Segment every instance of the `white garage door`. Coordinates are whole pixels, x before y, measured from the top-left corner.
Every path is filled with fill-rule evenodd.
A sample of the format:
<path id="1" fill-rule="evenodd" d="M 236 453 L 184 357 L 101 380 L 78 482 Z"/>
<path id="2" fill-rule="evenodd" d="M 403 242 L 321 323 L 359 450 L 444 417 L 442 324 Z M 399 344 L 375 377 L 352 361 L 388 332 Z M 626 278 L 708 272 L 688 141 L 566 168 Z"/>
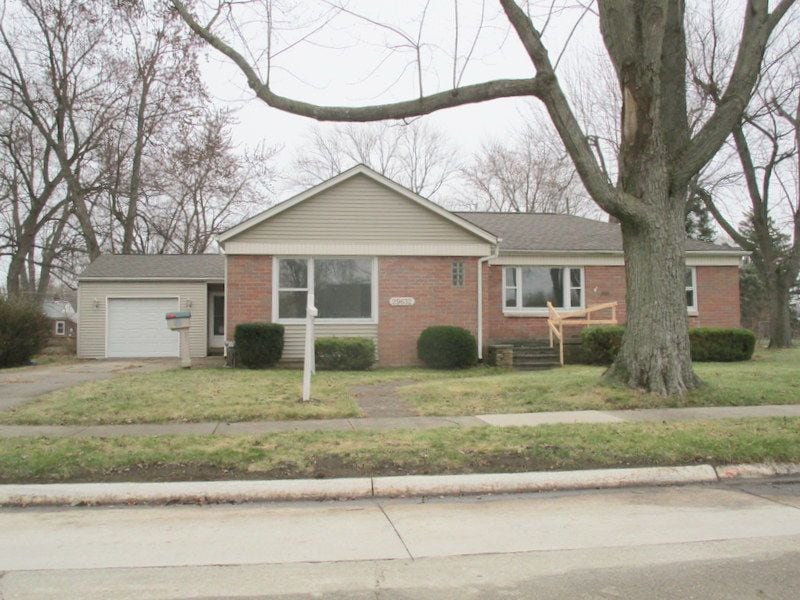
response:
<path id="1" fill-rule="evenodd" d="M 108 300 L 107 357 L 175 357 L 179 355 L 179 334 L 168 329 L 165 317 L 166 312 L 178 310 L 178 298 L 117 298 Z"/>

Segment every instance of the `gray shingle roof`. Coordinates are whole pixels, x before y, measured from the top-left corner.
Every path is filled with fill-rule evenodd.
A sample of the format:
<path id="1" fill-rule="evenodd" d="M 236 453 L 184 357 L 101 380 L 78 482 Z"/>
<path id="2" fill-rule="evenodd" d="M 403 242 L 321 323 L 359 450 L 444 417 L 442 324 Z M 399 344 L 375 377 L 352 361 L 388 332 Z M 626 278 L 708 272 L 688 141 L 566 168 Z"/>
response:
<path id="1" fill-rule="evenodd" d="M 502 239 L 500 246 L 501 251 L 528 251 L 573 252 L 577 251 L 600 252 L 622 252 L 622 239 L 620 225 L 571 215 L 531 213 L 457 212 L 454 213 Z M 742 252 L 740 248 L 692 240 L 687 240 L 687 251 Z"/>
<path id="2" fill-rule="evenodd" d="M 102 255 L 96 259 L 84 270 L 79 279 L 83 280 L 96 278 L 109 279 L 177 279 L 222 280 L 224 276 L 224 256 L 217 254 L 189 255 L 175 255 L 161 254 L 159 255 Z"/>

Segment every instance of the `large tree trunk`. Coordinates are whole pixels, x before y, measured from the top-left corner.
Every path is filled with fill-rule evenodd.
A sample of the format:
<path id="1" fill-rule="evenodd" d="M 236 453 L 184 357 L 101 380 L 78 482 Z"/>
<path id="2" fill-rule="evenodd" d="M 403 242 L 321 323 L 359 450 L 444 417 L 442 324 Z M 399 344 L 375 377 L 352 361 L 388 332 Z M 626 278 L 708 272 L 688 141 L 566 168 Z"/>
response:
<path id="1" fill-rule="evenodd" d="M 792 321 L 790 299 L 790 286 L 783 284 L 783 282 L 778 282 L 770 292 L 770 305 L 769 348 L 788 348 L 792 346 Z"/>
<path id="2" fill-rule="evenodd" d="M 627 325 L 621 349 L 613 365 L 606 373 L 606 378 L 623 382 L 627 385 L 663 395 L 682 394 L 696 387 L 699 381 L 692 369 L 690 354 L 685 288 L 684 233 L 682 218 L 676 214 L 669 223 L 654 223 L 643 226 L 623 225 L 623 241 L 626 266 L 626 293 Z"/>

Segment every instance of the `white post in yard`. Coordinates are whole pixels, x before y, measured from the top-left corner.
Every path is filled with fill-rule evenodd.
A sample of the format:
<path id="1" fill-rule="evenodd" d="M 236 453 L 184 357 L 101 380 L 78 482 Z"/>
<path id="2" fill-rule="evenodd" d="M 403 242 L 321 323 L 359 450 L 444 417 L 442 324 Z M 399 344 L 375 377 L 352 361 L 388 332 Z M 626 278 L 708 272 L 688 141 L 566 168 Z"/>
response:
<path id="1" fill-rule="evenodd" d="M 310 400 L 311 394 L 311 376 L 315 371 L 315 345 L 314 322 L 318 312 L 314 304 L 314 293 L 308 292 L 305 340 L 304 367 L 303 379 L 302 400 L 306 401 Z"/>

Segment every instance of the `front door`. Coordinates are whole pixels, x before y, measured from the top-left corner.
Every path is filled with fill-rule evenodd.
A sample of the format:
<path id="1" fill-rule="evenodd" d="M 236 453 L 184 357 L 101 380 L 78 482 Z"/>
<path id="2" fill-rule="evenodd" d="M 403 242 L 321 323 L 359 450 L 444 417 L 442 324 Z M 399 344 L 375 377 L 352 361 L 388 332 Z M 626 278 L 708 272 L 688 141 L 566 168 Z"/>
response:
<path id="1" fill-rule="evenodd" d="M 208 344 L 210 348 L 222 348 L 224 345 L 224 323 L 225 309 L 224 292 L 213 292 L 209 294 L 208 309 Z"/>

